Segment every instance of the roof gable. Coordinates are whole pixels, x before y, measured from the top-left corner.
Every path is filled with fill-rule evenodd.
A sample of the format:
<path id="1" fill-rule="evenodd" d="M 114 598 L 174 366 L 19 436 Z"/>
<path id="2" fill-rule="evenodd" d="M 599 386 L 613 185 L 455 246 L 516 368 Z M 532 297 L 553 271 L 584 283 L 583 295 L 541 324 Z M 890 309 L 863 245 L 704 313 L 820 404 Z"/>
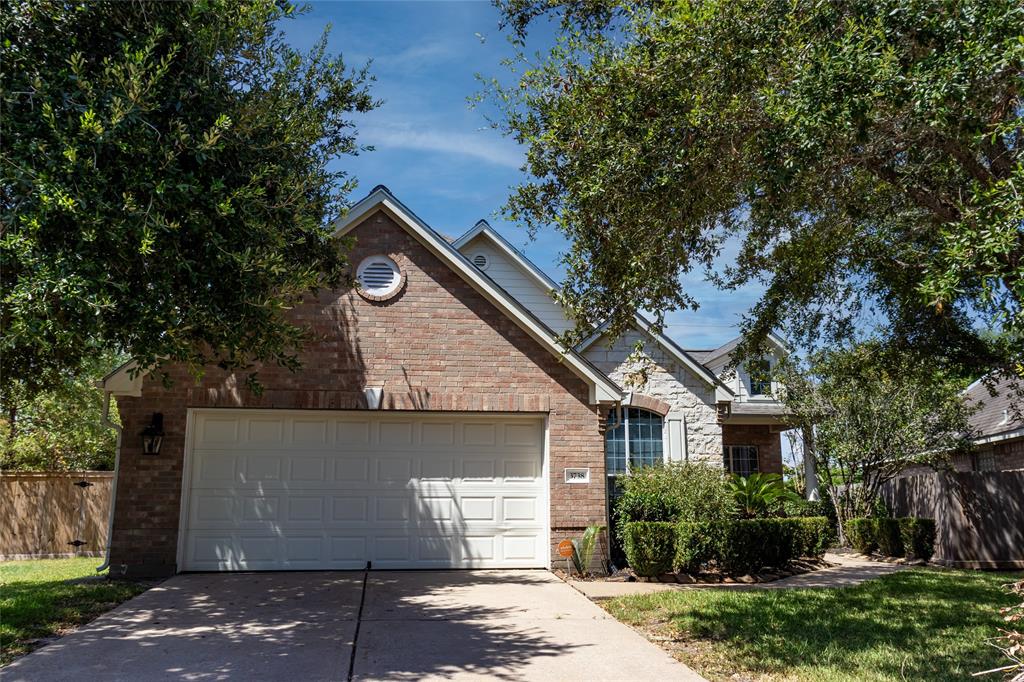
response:
<path id="1" fill-rule="evenodd" d="M 709 369 L 680 347 L 673 341 L 663 334 L 654 330 L 650 322 L 637 313 L 634 317 L 634 326 L 651 338 L 668 353 L 716 391 L 716 400 L 729 400 L 736 396 L 734 392 L 725 384 Z M 576 347 L 580 353 L 590 347 L 606 334 L 608 322 L 599 326 L 593 334 Z"/>
<path id="2" fill-rule="evenodd" d="M 378 186 L 366 197 L 351 208 L 346 216 L 335 223 L 335 233 L 340 236 L 347 234 L 377 210 L 383 211 L 487 300 L 510 318 L 531 337 L 564 363 L 575 374 L 586 382 L 590 389 L 591 403 L 620 401 L 623 396 L 622 390 L 574 349 L 566 349 L 557 342 L 557 334 L 517 300 L 472 265 L 466 257 L 397 199 L 386 187 Z"/>
<path id="3" fill-rule="evenodd" d="M 724 358 L 728 358 L 742 340 L 742 337 L 736 337 L 716 349 L 702 353 L 700 360 L 703 364 L 708 365 Z M 766 338 L 769 344 L 774 347 L 782 357 L 789 355 L 790 351 L 787 345 L 778 337 L 775 334 L 769 333 Z"/>
<path id="4" fill-rule="evenodd" d="M 520 269 L 545 291 L 552 292 L 558 290 L 558 285 L 522 253 L 489 225 L 486 220 L 479 220 L 475 226 L 454 241 L 452 245 L 460 251 L 478 236 L 484 237 L 496 247 L 506 258 Z"/>
<path id="5" fill-rule="evenodd" d="M 479 269 L 556 333 L 562 334 L 576 326 L 554 296 L 558 288 L 543 272 L 484 222 L 480 221 L 472 230 L 453 243 L 466 258 L 475 263 L 478 257 L 483 256 L 486 260 Z"/>

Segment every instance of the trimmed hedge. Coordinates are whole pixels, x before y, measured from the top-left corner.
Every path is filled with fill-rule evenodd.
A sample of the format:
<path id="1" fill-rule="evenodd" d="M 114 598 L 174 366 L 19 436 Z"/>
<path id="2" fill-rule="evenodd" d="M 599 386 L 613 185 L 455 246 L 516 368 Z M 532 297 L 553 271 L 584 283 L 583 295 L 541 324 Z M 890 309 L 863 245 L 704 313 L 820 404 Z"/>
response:
<path id="1" fill-rule="evenodd" d="M 852 547 L 862 554 L 871 554 L 878 547 L 873 528 L 873 519 L 867 518 L 855 518 L 847 521 L 845 525 L 846 536 Z"/>
<path id="2" fill-rule="evenodd" d="M 674 524 L 668 522 L 648 521 L 626 523 L 622 532 L 625 552 L 630 565 L 637 574 L 646 577 L 652 577 L 673 571 L 676 548 L 676 529 Z"/>
<path id="3" fill-rule="evenodd" d="M 878 546 L 878 550 L 882 555 L 896 557 L 901 557 L 905 554 L 901 538 L 899 521 L 893 518 L 871 518 L 874 538 Z"/>
<path id="4" fill-rule="evenodd" d="M 870 554 L 876 550 L 884 556 L 929 560 L 934 553 L 935 523 L 933 519 L 910 517 L 898 518 L 857 518 L 847 521 L 845 528 L 847 537 L 854 548 L 861 553 Z"/>
<path id="5" fill-rule="evenodd" d="M 696 574 L 708 563 L 715 562 L 723 573 L 736 576 L 755 572 L 765 567 L 782 567 L 798 557 L 820 557 L 831 543 L 833 535 L 829 520 L 822 517 L 803 518 L 735 519 L 699 522 L 684 522 L 676 524 L 649 522 L 631 522 L 625 526 L 626 555 L 630 565 L 639 576 L 652 577 L 676 568 Z M 668 528 L 672 529 L 672 544 L 667 543 Z"/>
<path id="6" fill-rule="evenodd" d="M 900 526 L 901 538 L 907 558 L 929 561 L 934 553 L 934 548 L 936 532 L 936 525 L 934 519 L 910 517 L 898 518 Z"/>

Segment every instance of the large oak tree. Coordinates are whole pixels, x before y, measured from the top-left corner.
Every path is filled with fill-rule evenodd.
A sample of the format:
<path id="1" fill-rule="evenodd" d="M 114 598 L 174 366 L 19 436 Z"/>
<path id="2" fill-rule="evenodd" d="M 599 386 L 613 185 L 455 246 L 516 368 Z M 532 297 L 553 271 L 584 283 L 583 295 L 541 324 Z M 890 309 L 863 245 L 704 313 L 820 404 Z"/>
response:
<path id="1" fill-rule="evenodd" d="M 517 188 L 507 205 L 508 215 L 533 227 L 553 223 L 572 239 L 562 296 L 584 331 L 606 318 L 617 333 L 630 326 L 634 309 L 663 313 L 699 304 L 680 285 L 680 273 L 701 269 L 726 289 L 760 280 L 766 291 L 744 320 L 748 353 L 774 328 L 806 343 L 846 339 L 858 329 L 871 329 L 897 346 L 927 357 L 938 350 L 973 373 L 992 364 L 1021 374 L 1024 342 L 1024 163 L 1023 157 L 1024 9 L 1018 0 L 681 0 L 660 2 L 503 0 L 498 3 L 516 36 L 525 37 L 538 17 L 560 20 L 560 40 L 551 51 L 523 60 L 514 85 L 493 83 L 506 131 L 528 148 L 529 180 Z M 731 267 L 714 269 L 723 245 L 731 238 L 743 244 Z"/>
<path id="2" fill-rule="evenodd" d="M 204 0 L 200 2 L 59 2 L 55 0 L 24 0 L 4 5 L 0 54 L 0 255 L 2 262 L 0 371 L 5 396 L 30 396 L 58 384 L 103 353 L 123 352 L 146 368 L 165 362 L 186 363 L 198 372 L 210 362 L 241 369 L 257 361 L 293 366 L 305 332 L 288 321 L 283 311 L 304 292 L 340 283 L 346 270 L 345 249 L 331 237 L 327 223 L 341 211 L 353 179 L 328 165 L 340 156 L 359 152 L 351 115 L 373 108 L 365 69 L 351 70 L 325 49 L 326 35 L 306 54 L 288 46 L 278 26 L 296 13 L 288 3 L 269 0 Z"/>

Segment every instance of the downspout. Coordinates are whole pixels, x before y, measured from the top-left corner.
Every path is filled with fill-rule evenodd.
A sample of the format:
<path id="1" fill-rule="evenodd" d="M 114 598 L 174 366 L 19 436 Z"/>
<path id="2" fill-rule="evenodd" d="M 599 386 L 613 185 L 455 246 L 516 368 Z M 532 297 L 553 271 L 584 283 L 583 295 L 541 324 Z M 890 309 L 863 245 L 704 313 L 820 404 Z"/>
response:
<path id="1" fill-rule="evenodd" d="M 102 415 L 102 424 L 116 432 L 116 445 L 111 494 L 107 526 L 107 540 L 105 550 L 105 561 L 95 569 L 97 573 L 101 572 L 109 568 L 113 529 L 114 515 L 118 483 L 119 467 L 121 452 L 122 427 L 110 420 L 109 415 L 110 404 L 112 395 L 110 391 L 104 391 L 104 403 Z"/>

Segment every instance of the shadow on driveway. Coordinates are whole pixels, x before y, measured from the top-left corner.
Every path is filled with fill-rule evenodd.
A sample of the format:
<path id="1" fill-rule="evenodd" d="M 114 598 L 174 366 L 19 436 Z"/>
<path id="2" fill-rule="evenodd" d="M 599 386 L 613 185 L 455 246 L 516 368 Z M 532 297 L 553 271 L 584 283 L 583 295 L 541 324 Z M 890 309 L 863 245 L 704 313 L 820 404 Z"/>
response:
<path id="1" fill-rule="evenodd" d="M 363 572 L 322 572 L 194 574 L 176 576 L 63 638 L 9 665 L 0 675 L 5 680 L 185 679 L 190 680 L 257 679 L 265 680 L 430 679 L 494 678 L 511 680 L 702 679 L 546 571 L 451 571 L 369 572 L 363 596 Z"/>

